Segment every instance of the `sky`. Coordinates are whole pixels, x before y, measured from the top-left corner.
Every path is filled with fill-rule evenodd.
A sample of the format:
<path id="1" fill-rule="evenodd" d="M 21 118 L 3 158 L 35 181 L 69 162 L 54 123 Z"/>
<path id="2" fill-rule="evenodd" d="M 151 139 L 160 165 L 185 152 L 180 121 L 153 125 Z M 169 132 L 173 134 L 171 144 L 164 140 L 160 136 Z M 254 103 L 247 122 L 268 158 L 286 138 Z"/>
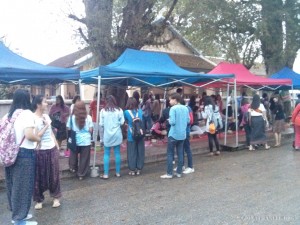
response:
<path id="1" fill-rule="evenodd" d="M 0 39 L 3 38 L 4 42 L 10 49 L 26 58 L 43 64 L 47 64 L 54 60 L 83 48 L 82 41 L 76 34 L 75 30 L 77 30 L 80 24 L 68 18 L 67 14 L 72 13 L 80 17 L 84 14 L 84 6 L 81 0 L 0 0 Z M 299 51 L 294 67 L 294 71 L 300 73 L 300 53 Z"/>
<path id="2" fill-rule="evenodd" d="M 58 58 L 76 51 L 83 47 L 75 31 L 81 25 L 66 16 L 71 12 L 79 16 L 84 14 L 84 6 L 81 0 L 0 0 L 0 39 L 2 38 L 4 42 L 10 49 L 26 58 L 43 64 L 47 64 L 52 61 Z"/>

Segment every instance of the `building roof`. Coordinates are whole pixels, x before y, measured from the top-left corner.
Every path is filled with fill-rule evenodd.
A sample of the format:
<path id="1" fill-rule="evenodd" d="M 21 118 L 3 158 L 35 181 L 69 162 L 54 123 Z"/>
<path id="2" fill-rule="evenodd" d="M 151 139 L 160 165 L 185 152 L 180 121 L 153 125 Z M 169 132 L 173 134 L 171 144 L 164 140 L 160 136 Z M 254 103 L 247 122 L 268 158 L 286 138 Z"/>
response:
<path id="1" fill-rule="evenodd" d="M 90 52 L 91 51 L 87 48 L 86 48 L 61 57 L 53 61 L 48 64 L 49 66 L 53 66 L 67 68 L 71 68 L 76 67 L 76 66 L 75 62 L 79 59 L 89 54 Z"/>
<path id="2" fill-rule="evenodd" d="M 217 64 L 204 57 L 186 38 L 184 38 L 176 28 L 170 24 L 168 24 L 167 29 L 173 34 L 175 38 L 179 39 L 181 42 L 192 54 L 182 54 L 178 53 L 166 52 L 175 62 L 179 66 L 187 70 L 195 72 L 203 72 L 205 73 L 213 69 Z M 90 59 L 86 57 L 91 52 L 86 48 L 62 57 L 61 57 L 50 63 L 47 65 L 69 68 L 74 68 L 74 67 L 78 68 L 79 66 L 74 63 L 80 58 L 84 59 L 85 58 Z M 144 49 L 151 51 L 157 51 L 152 49 Z M 81 64 L 85 62 L 82 60 Z"/>

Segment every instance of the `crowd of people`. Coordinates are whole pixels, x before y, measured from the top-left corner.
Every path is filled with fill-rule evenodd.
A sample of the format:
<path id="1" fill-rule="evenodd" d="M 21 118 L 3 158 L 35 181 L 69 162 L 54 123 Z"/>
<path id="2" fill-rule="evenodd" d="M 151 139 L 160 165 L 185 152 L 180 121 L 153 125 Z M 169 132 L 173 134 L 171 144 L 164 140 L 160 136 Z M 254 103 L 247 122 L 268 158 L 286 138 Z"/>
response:
<path id="1" fill-rule="evenodd" d="M 281 135 L 290 119 L 294 125 L 295 133 L 294 149 L 300 149 L 300 103 L 295 108 L 291 116 L 291 103 L 285 92 L 274 92 L 269 100 L 266 92 L 261 97 L 257 94 L 253 94 L 251 105 L 249 102 L 250 98 L 244 93 L 238 100 L 238 115 L 234 115 L 232 107 L 233 100 L 224 108 L 221 95 L 213 95 L 209 96 L 204 92 L 199 100 L 193 95 L 187 103 L 183 100 L 182 89 L 178 88 L 176 92 L 170 95 L 162 107 L 160 96 L 151 92 L 144 94 L 140 102 L 140 92 L 136 91 L 128 99 L 124 109 L 120 108 L 116 99 L 113 95 L 109 95 L 104 100 L 100 92 L 100 107 L 97 111 L 97 92 L 89 107 L 89 113 L 85 104 L 79 96 L 75 96 L 70 109 L 65 103 L 63 98 L 59 94 L 47 114 L 48 105 L 45 97 L 41 95 L 34 96 L 31 102 L 29 93 L 25 90 L 19 89 L 15 92 L 11 107 L 7 115 L 2 119 L 15 117 L 18 112 L 14 125 L 14 130 L 16 134 L 16 143 L 20 143 L 20 149 L 15 163 L 11 166 L 5 168 L 9 208 L 12 212 L 12 219 L 17 224 L 32 217 L 29 213 L 32 196 L 35 203 L 35 210 L 43 209 L 44 193 L 49 190 L 50 195 L 53 199 L 52 208 L 60 207 L 61 194 L 59 171 L 59 156 L 66 155 L 61 143 L 67 139 L 68 130 L 76 132 L 76 148 L 68 150 L 70 172 L 75 173 L 80 181 L 89 173 L 91 148 L 95 148 L 95 144 L 99 139 L 104 148 L 103 159 L 104 172 L 99 176 L 103 179 L 109 179 L 110 165 L 110 152 L 113 148 L 115 159 L 115 177 L 121 177 L 121 155 L 120 151 L 123 140 L 127 138 L 127 152 L 128 172 L 129 176 L 137 176 L 142 174 L 145 158 L 145 136 L 149 135 L 154 138 L 167 139 L 166 151 L 167 157 L 166 173 L 160 177 L 166 179 L 177 177 L 194 172 L 192 152 L 190 146 L 190 135 L 207 135 L 208 139 L 209 155 L 221 155 L 218 134 L 222 132 L 236 131 L 235 118 L 238 118 L 238 129 L 245 130 L 246 144 L 251 152 L 262 145 L 265 149 L 269 149 L 266 133 L 266 127 L 272 126 L 275 139 L 274 147 L 281 146 Z M 97 124 L 97 112 L 99 112 L 99 120 Z M 183 163 L 186 154 L 187 164 Z M 175 159 L 177 155 L 177 162 L 174 169 Z M 37 224 L 33 221 L 27 224 Z"/>

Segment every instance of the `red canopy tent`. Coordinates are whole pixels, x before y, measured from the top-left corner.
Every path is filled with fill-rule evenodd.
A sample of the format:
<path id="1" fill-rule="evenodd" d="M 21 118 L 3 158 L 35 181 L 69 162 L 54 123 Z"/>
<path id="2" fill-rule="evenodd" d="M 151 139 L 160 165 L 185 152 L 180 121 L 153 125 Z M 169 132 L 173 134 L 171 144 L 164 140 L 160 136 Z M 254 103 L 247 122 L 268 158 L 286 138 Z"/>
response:
<path id="1" fill-rule="evenodd" d="M 233 64 L 224 62 L 220 62 L 214 69 L 207 73 L 210 74 L 234 74 L 235 76 L 237 86 L 247 86 L 252 88 L 261 87 L 259 88 L 269 87 L 272 89 L 276 89 L 280 87 L 281 86 L 291 86 L 293 82 L 289 79 L 275 79 L 258 76 L 251 73 L 244 65 L 240 64 Z M 227 79 L 223 79 L 223 81 L 216 82 L 212 84 L 207 85 L 207 87 L 221 87 L 226 86 L 227 82 L 228 83 L 234 84 L 234 78 L 229 78 Z M 195 85 L 201 86 L 205 83 L 198 83 Z"/>
<path id="2" fill-rule="evenodd" d="M 214 83 L 205 84 L 203 83 L 197 83 L 196 86 L 205 86 L 209 88 L 218 88 L 227 87 L 227 93 L 229 93 L 229 86 L 234 86 L 234 101 L 235 103 L 237 98 L 236 91 L 237 86 L 245 86 L 257 90 L 267 88 L 271 90 L 275 90 L 283 86 L 292 86 L 292 80 L 288 79 L 275 79 L 258 76 L 251 73 L 244 65 L 240 64 L 234 64 L 223 62 L 221 62 L 212 70 L 207 74 L 234 74 L 235 78 L 224 79 Z M 237 104 L 234 104 L 236 120 L 236 130 L 238 130 L 237 113 Z M 224 142 L 225 147 L 227 143 L 227 132 L 225 132 Z M 235 147 L 239 146 L 238 145 L 238 132 L 236 132 L 236 140 Z M 227 123 L 225 123 L 225 131 L 227 128 Z M 227 99 L 226 105 L 228 105 L 228 97 Z M 228 118 L 227 111 L 226 112 L 226 118 Z"/>

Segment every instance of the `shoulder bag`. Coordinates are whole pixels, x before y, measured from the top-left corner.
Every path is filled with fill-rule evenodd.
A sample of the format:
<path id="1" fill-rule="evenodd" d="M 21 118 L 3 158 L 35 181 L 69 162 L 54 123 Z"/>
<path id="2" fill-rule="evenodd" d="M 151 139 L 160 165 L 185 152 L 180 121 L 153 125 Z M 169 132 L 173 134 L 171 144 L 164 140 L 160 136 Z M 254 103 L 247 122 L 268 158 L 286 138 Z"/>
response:
<path id="1" fill-rule="evenodd" d="M 70 130 L 68 130 L 67 148 L 71 150 L 72 152 L 76 152 L 76 131 L 73 130 L 73 125 L 72 121 L 73 113 L 70 118 Z"/>

